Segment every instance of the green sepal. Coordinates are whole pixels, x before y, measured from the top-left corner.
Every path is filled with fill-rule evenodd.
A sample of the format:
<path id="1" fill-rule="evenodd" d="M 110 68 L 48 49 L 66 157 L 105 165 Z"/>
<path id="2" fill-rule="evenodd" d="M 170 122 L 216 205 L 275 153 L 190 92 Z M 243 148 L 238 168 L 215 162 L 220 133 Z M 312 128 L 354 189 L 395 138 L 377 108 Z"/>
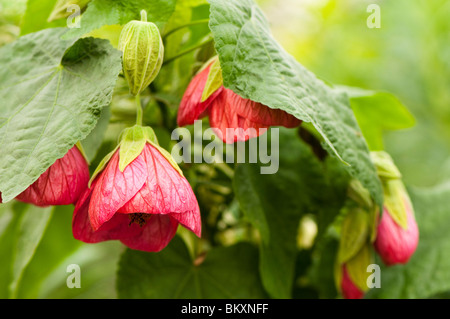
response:
<path id="1" fill-rule="evenodd" d="M 358 207 L 351 207 L 348 211 L 342 223 L 338 254 L 338 263 L 344 263 L 357 254 L 358 252 L 367 241 L 369 234 L 369 215 L 367 211 Z"/>
<path id="2" fill-rule="evenodd" d="M 373 208 L 373 201 L 368 190 L 363 187 L 360 181 L 356 179 L 352 179 L 349 183 L 348 191 L 347 193 L 350 199 L 354 201 L 362 207 L 369 209 Z"/>
<path id="3" fill-rule="evenodd" d="M 146 142 L 146 138 L 143 127 L 139 125 L 132 126 L 134 127 L 124 129 L 120 137 L 119 160 L 119 169 L 122 173 L 126 167 L 135 159 L 141 154 L 145 146 Z"/>
<path id="4" fill-rule="evenodd" d="M 370 153 L 373 162 L 376 168 L 378 175 L 382 181 L 393 179 L 401 179 L 401 173 L 395 165 L 390 155 L 383 151 L 374 151 Z"/>
<path id="5" fill-rule="evenodd" d="M 384 205 L 386 209 L 389 213 L 393 220 L 400 226 L 404 229 L 407 229 L 408 225 L 408 220 L 407 209 L 405 201 L 409 200 L 406 191 L 403 184 L 401 180 L 390 180 L 383 183 L 384 197 Z"/>
<path id="6" fill-rule="evenodd" d="M 375 242 L 377 234 L 378 223 L 380 215 L 380 212 L 378 206 L 375 206 L 370 212 L 370 242 L 373 243 Z"/>
<path id="7" fill-rule="evenodd" d="M 368 243 L 361 248 L 355 256 L 346 263 L 346 268 L 349 276 L 352 281 L 360 290 L 364 292 L 368 290 L 367 280 L 368 276 L 367 267 L 373 263 L 373 255 L 371 247 Z"/>
<path id="8" fill-rule="evenodd" d="M 129 85 L 130 93 L 134 96 L 139 94 L 151 84 L 158 74 L 162 66 L 164 55 L 164 47 L 158 27 L 153 22 L 147 22 L 147 16 L 145 10 L 141 10 L 141 21 L 133 20 L 127 23 L 123 28 L 119 37 L 118 49 L 123 52 L 122 60 L 123 62 L 123 71 Z"/>
<path id="9" fill-rule="evenodd" d="M 88 158 L 80 141 L 78 141 L 75 145 L 78 149 L 86 161 L 88 163 L 89 163 L 89 159 Z"/>
<path id="10" fill-rule="evenodd" d="M 220 65 L 219 58 L 216 56 L 214 61 L 210 68 L 210 70 L 208 76 L 207 81 L 203 90 L 201 102 L 205 101 L 215 92 L 223 85 L 223 81 L 222 72 Z"/>

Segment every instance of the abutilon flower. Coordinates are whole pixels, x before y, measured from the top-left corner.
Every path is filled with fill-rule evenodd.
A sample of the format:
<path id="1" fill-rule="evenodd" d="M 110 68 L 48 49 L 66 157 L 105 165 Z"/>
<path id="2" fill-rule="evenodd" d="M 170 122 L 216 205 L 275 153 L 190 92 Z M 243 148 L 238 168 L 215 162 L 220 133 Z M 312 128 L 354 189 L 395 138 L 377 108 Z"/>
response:
<path id="1" fill-rule="evenodd" d="M 419 230 L 412 210 L 409 204 L 405 200 L 405 204 L 407 219 L 407 223 L 406 227 L 403 227 L 394 220 L 389 210 L 385 207 L 384 207 L 382 216 L 377 228 L 377 236 L 374 245 L 375 249 L 386 265 L 403 264 L 407 263 L 416 250 L 419 239 Z"/>
<path id="2" fill-rule="evenodd" d="M 345 299 L 359 299 L 363 298 L 364 294 L 364 290 L 363 292 L 352 280 L 347 270 L 346 264 L 342 265 L 342 270 L 341 291 L 342 294 Z"/>
<path id="3" fill-rule="evenodd" d="M 199 237 L 201 236 L 201 222 L 199 206 L 191 186 L 169 154 L 159 146 L 152 128 L 135 125 L 132 129 L 126 129 L 122 135 L 121 141 L 116 149 L 106 157 L 94 174 L 92 184 L 81 197 L 75 208 L 72 225 L 74 238 L 89 243 L 94 243 L 107 240 L 119 240 L 127 246 L 133 249 L 152 252 L 160 251 L 167 245 L 174 236 L 179 224 L 192 231 Z"/>
<path id="4" fill-rule="evenodd" d="M 17 200 L 39 206 L 62 205 L 74 204 L 87 187 L 89 179 L 89 168 L 86 160 L 80 151 L 77 146 L 73 146 L 63 157 L 57 160 L 32 184 L 24 191 L 16 197 Z"/>
<path id="5" fill-rule="evenodd" d="M 386 265 L 403 264 L 407 263 L 416 250 L 419 239 L 419 230 L 415 218 L 412 204 L 401 179 L 401 174 L 393 162 L 392 158 L 386 152 L 372 152 L 371 155 L 382 183 L 383 187 L 384 198 L 383 213 L 377 225 L 377 232 L 374 247 Z"/>
<path id="6" fill-rule="evenodd" d="M 218 58 L 216 57 L 213 61 L 208 63 L 191 81 L 184 94 L 178 111 L 177 122 L 179 126 L 183 126 L 193 124 L 195 120 L 208 116 L 211 127 L 218 136 L 226 143 L 233 143 L 239 141 L 244 141 L 262 134 L 271 126 L 281 126 L 292 128 L 300 125 L 301 121 L 284 111 L 279 109 L 273 109 L 260 103 L 247 99 L 242 98 L 231 90 L 224 87 Z"/>

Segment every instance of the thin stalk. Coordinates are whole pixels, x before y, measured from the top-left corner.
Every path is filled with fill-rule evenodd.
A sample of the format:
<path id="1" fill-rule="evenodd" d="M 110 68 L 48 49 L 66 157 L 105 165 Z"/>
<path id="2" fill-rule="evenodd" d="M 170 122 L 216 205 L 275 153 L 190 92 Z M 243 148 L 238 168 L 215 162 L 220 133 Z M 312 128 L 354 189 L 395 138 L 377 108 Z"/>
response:
<path id="1" fill-rule="evenodd" d="M 143 110 L 141 105 L 140 94 L 137 94 L 135 98 L 136 104 L 136 124 L 142 126 L 143 122 Z"/>
<path id="2" fill-rule="evenodd" d="M 193 21 L 192 22 L 179 26 L 169 31 L 163 35 L 163 39 L 167 38 L 167 37 L 176 32 L 184 28 L 185 28 L 196 25 L 208 23 L 209 21 L 209 19 L 203 19 L 199 20 Z"/>
<path id="3" fill-rule="evenodd" d="M 177 59 L 191 52 L 208 44 L 212 42 L 214 40 L 211 38 L 198 45 L 195 46 L 187 49 L 174 56 L 167 59 L 166 58 L 162 65 L 165 65 L 172 62 Z"/>

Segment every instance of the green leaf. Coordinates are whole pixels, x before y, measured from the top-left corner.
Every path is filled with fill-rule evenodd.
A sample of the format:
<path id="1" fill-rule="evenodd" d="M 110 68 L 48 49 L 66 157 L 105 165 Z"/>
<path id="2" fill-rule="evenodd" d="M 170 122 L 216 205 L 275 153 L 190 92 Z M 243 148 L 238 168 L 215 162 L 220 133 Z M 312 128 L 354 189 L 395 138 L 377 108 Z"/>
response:
<path id="1" fill-rule="evenodd" d="M 260 250 L 261 254 L 260 267 L 264 287 L 273 298 L 290 298 L 292 289 L 297 248 L 296 239 L 300 218 L 305 214 L 317 214 L 320 221 L 325 221 L 329 224 L 333 219 L 327 216 L 334 217 L 343 203 L 342 198 L 337 198 L 336 194 L 344 193 L 336 190 L 325 176 L 325 168 L 313 154 L 309 147 L 302 143 L 293 130 L 280 129 L 279 171 L 274 174 L 261 175 L 260 169 L 262 165 L 247 163 L 238 165 L 235 171 L 234 184 L 234 190 L 244 215 L 259 232 L 261 237 Z M 323 223 L 320 227 L 327 228 Z"/>
<path id="2" fill-rule="evenodd" d="M 80 21 L 80 28 L 73 28 L 63 37 L 66 39 L 80 37 L 89 32 L 100 28 L 106 25 L 113 25 L 118 24 L 123 25 L 132 20 L 140 20 L 140 10 L 147 10 L 147 21 L 155 23 L 160 28 L 168 21 L 175 9 L 176 0 L 92 0 L 89 4 Z"/>
<path id="3" fill-rule="evenodd" d="M 368 144 L 370 150 L 384 150 L 383 139 L 383 132 L 387 130 L 398 130 L 410 128 L 415 125 L 415 120 L 413 116 L 395 95 L 387 92 L 380 92 L 349 87 L 339 86 L 338 89 L 343 90 L 349 95 L 351 106 L 364 136 Z"/>
<path id="4" fill-rule="evenodd" d="M 15 42 L 0 49 L 0 144 L 0 189 L 4 202 L 9 201 L 29 186 L 52 164 L 59 158 L 63 157 L 73 145 L 87 136 L 95 126 L 103 107 L 109 104 L 117 77 L 121 69 L 121 58 L 120 52 L 112 48 L 106 40 L 89 38 L 81 39 L 76 42 L 60 40 L 60 36 L 64 33 L 64 29 L 48 29 L 21 37 Z"/>
<path id="5" fill-rule="evenodd" d="M 225 299 L 238 298 L 265 298 L 266 296 L 259 279 L 257 268 L 258 254 L 256 248 L 246 243 L 240 243 L 233 246 L 213 248 L 204 257 L 203 261 L 192 261 L 187 248 L 182 240 L 177 235 L 164 250 L 158 253 L 149 253 L 127 249 L 120 260 L 117 280 L 118 298 L 196 299 L 201 298 Z"/>
<path id="6" fill-rule="evenodd" d="M 20 34 L 23 35 L 42 30 L 48 28 L 61 27 L 66 26 L 66 20 L 60 20 L 56 21 L 48 22 L 48 19 L 52 12 L 55 5 L 55 0 L 28 0 L 25 14 L 22 20 Z"/>
<path id="7" fill-rule="evenodd" d="M 53 211 L 53 207 L 42 208 L 31 205 L 26 205 L 28 206 L 25 212 L 22 216 L 19 223 L 17 231 L 17 241 L 14 248 L 14 254 L 12 265 L 12 280 L 9 287 L 11 296 L 16 297 L 20 281 L 25 269 L 31 260 L 52 216 Z"/>
<path id="8" fill-rule="evenodd" d="M 381 289 L 372 288 L 368 293 L 367 298 L 414 299 L 428 298 L 450 290 L 450 238 L 448 228 L 450 224 L 450 207 L 449 203 L 450 193 L 450 182 L 427 189 L 413 188 L 409 190 L 420 232 L 419 243 L 415 253 L 407 264 L 389 267 L 381 266 Z"/>
<path id="9" fill-rule="evenodd" d="M 369 151 L 350 106 L 347 95 L 328 86 L 300 64 L 278 44 L 270 33 L 269 25 L 262 12 L 252 0 L 211 0 L 210 27 L 212 31 L 222 70 L 224 85 L 241 96 L 266 105 L 271 108 L 281 109 L 303 121 L 311 123 L 323 138 L 330 152 L 346 164 L 351 175 L 358 179 L 369 192 L 379 206 L 383 205 L 381 185 L 369 156 Z"/>

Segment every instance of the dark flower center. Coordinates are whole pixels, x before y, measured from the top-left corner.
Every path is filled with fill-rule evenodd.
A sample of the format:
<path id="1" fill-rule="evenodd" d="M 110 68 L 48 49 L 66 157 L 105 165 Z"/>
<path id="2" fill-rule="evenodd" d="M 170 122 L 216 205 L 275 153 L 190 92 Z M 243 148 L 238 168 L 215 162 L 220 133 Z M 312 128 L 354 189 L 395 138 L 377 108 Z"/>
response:
<path id="1" fill-rule="evenodd" d="M 130 227 L 132 223 L 136 223 L 137 224 L 141 227 L 143 227 L 147 222 L 150 218 L 151 216 L 150 214 L 142 213 L 130 213 L 132 214 L 128 214 L 130 221 L 129 225 Z"/>

